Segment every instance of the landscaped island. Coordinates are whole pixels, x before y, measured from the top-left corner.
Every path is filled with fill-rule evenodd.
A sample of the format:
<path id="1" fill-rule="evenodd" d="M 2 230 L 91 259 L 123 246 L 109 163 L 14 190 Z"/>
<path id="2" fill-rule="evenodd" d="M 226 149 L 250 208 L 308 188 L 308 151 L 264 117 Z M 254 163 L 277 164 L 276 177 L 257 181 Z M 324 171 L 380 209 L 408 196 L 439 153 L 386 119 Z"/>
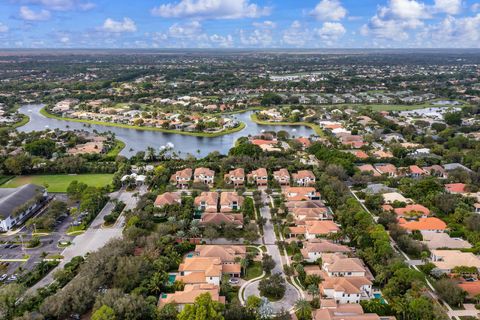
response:
<path id="1" fill-rule="evenodd" d="M 137 117 L 133 114 L 131 120 L 124 116 L 115 118 L 112 116 L 106 117 L 101 113 L 83 112 L 79 113 L 77 112 L 58 114 L 53 112 L 46 107 L 40 109 L 40 113 L 46 117 L 61 120 L 85 123 L 95 125 L 100 125 L 116 127 L 139 130 L 154 131 L 202 137 L 216 137 L 229 134 L 243 130 L 245 128 L 245 124 L 229 118 L 213 118 L 209 119 L 202 116 L 194 116 L 187 118 L 185 116 L 176 118 L 171 120 L 158 120 L 149 118 Z M 103 120 L 98 120 L 100 118 Z"/>

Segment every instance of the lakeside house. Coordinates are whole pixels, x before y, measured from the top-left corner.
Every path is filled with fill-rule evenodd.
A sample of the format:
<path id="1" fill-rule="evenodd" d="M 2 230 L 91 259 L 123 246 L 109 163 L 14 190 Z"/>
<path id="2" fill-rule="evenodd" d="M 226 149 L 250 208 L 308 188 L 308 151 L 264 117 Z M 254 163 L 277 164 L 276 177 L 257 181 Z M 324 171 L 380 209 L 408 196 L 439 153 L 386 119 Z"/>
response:
<path id="1" fill-rule="evenodd" d="M 208 185 L 213 185 L 214 181 L 215 172 L 214 171 L 209 169 L 210 168 L 199 167 L 201 168 L 196 168 L 193 175 L 194 175 L 194 182 L 197 183 L 202 183 Z"/>
<path id="2" fill-rule="evenodd" d="M 171 183 L 176 185 L 179 188 L 183 189 L 188 187 L 190 182 L 191 182 L 193 172 L 191 168 L 185 168 L 187 169 L 180 170 L 173 174 L 170 179 Z"/>

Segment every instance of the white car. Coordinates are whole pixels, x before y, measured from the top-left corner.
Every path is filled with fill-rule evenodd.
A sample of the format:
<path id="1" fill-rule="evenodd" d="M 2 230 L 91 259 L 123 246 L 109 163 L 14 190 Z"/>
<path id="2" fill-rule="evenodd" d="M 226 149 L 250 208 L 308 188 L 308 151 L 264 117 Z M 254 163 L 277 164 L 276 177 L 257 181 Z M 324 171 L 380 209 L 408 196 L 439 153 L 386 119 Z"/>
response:
<path id="1" fill-rule="evenodd" d="M 230 284 L 235 284 L 233 285 L 239 284 L 240 280 L 237 278 L 230 278 L 229 281 Z"/>
<path id="2" fill-rule="evenodd" d="M 9 276 L 6 274 L 4 274 L 0 276 L 0 282 L 2 282 Z"/>
<path id="3" fill-rule="evenodd" d="M 17 280 L 17 276 L 15 275 L 10 275 L 12 276 L 8 277 L 8 282 L 12 282 Z"/>

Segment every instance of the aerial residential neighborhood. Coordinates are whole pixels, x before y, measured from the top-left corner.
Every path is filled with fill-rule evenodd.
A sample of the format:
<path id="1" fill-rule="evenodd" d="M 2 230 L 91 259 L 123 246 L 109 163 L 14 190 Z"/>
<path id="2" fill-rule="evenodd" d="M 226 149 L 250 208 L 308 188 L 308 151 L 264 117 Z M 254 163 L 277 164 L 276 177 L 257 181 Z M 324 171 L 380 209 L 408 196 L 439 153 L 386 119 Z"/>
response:
<path id="1" fill-rule="evenodd" d="M 0 1 L 0 320 L 480 320 L 480 49 L 480 2 L 473 0 L 388 0 L 366 1 L 340 0 L 181 0 L 125 1 L 42 0 Z"/>

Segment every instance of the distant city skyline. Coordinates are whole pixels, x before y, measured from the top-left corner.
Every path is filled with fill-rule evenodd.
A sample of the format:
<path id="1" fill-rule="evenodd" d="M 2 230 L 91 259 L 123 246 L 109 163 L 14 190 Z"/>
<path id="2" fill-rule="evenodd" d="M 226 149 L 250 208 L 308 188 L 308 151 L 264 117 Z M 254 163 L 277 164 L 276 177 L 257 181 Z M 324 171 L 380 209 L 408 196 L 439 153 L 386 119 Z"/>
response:
<path id="1" fill-rule="evenodd" d="M 317 48 L 480 48 L 480 0 L 295 0 L 148 0 L 144 1 L 72 0 L 0 0 L 0 48 L 7 48 Z"/>

